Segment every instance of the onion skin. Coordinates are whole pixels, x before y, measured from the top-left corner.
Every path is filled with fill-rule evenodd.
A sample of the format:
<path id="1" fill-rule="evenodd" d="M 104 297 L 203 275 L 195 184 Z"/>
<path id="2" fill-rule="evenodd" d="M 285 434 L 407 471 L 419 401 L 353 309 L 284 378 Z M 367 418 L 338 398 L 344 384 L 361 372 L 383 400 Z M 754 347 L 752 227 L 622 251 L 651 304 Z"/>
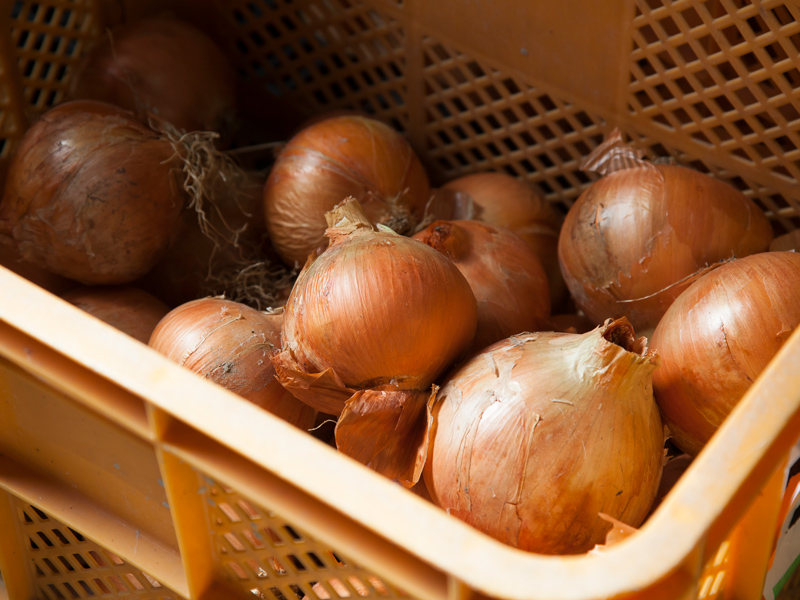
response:
<path id="1" fill-rule="evenodd" d="M 470 350 L 475 352 L 511 335 L 545 329 L 550 315 L 550 298 L 547 277 L 535 252 L 520 238 L 509 230 L 472 220 L 435 221 L 413 237 L 440 252 L 452 260 L 467 280 L 478 304 L 478 316 L 476 332 Z"/>
<path id="2" fill-rule="evenodd" d="M 719 261 L 765 251 L 773 237 L 771 226 L 761 210 L 749 199 L 727 184 L 691 169 L 674 165 L 653 165 L 622 169 L 605 176 L 586 189 L 567 215 L 559 240 L 559 258 L 565 280 L 576 303 L 594 322 L 625 315 L 638 330 L 654 327 L 673 301 L 703 269 Z"/>
<path id="3" fill-rule="evenodd" d="M 355 197 L 361 204 L 370 222 L 387 225 L 399 233 L 407 233 L 422 219 L 430 193 L 427 175 L 411 147 L 402 135 L 379 121 L 358 116 L 340 116 L 315 123 L 295 135 L 282 150 L 270 173 L 264 189 L 264 201 L 267 229 L 274 246 L 284 262 L 290 265 L 303 265 L 310 254 L 327 243 L 324 236 L 326 226 L 325 213 L 349 196 Z"/>
<path id="4" fill-rule="evenodd" d="M 568 291 L 560 269 L 557 250 L 559 233 L 564 219 L 562 215 L 540 195 L 530 183 L 503 173 L 488 172 L 464 176 L 449 182 L 443 186 L 444 190 L 464 193 L 472 197 L 475 219 L 511 230 L 529 244 L 539 258 L 547 274 L 551 304 L 554 310 L 561 307 L 568 297 Z"/>
<path id="5" fill-rule="evenodd" d="M 232 126 L 236 105 L 233 72 L 221 50 L 205 34 L 188 24 L 173 18 L 155 17 L 115 27 L 108 35 L 101 36 L 81 59 L 71 80 L 68 95 L 72 99 L 86 99 L 104 101 L 138 113 L 151 112 L 180 130 L 190 131 L 201 130 L 228 134 Z"/>
<path id="6" fill-rule="evenodd" d="M 149 341 L 150 346 L 178 364 L 207 378 L 301 429 L 308 430 L 314 425 L 316 411 L 296 399 L 277 382 L 269 356 L 273 349 L 280 346 L 280 333 L 283 318 L 281 314 L 265 314 L 242 304 L 218 298 L 203 298 L 186 303 L 169 312 L 157 326 Z"/>
<path id="7" fill-rule="evenodd" d="M 721 265 L 692 284 L 672 305 L 656 328 L 651 343 L 662 357 L 662 364 L 654 376 L 654 391 L 665 422 L 668 426 L 674 443 L 685 452 L 693 456 L 697 455 L 800 322 L 800 303 L 797 292 L 800 287 L 800 254 L 792 252 L 770 252 L 749 256 Z"/>
<path id="8" fill-rule="evenodd" d="M 658 359 L 645 351 L 645 339 L 634 340 L 633 328 L 622 318 L 582 335 L 544 332 L 515 336 L 497 343 L 459 368 L 441 388 L 434 407 L 434 424 L 423 478 L 434 502 L 449 513 L 502 542 L 521 549 L 544 554 L 572 554 L 584 552 L 603 542 L 610 525 L 599 516 L 599 512 L 637 528 L 646 516 L 657 491 L 661 474 L 664 436 L 658 410 L 653 399 L 651 381 Z"/>
<path id="9" fill-rule="evenodd" d="M 154 296 L 140 289 L 129 286 L 117 287 L 79 287 L 62 294 L 62 298 L 84 311 L 122 331 L 140 342 L 147 344 L 153 331 L 162 318 L 169 312 L 169 307 Z"/>
<path id="10" fill-rule="evenodd" d="M 73 101 L 51 108 L 27 131 L 10 163 L 3 199 L 0 203 L 0 232 L 14 240 L 21 258 L 57 274 L 85 284 L 118 284 L 131 282 L 148 271 L 166 251 L 176 234 L 185 198 L 172 172 L 177 165 L 172 145 L 129 112 L 108 104 L 86 101 Z"/>

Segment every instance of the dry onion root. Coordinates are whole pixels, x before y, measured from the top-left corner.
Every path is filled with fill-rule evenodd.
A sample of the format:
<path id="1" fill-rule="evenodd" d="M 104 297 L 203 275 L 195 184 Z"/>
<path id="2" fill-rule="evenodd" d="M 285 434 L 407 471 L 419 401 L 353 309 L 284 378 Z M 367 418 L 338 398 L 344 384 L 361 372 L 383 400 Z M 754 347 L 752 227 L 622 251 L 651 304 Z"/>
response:
<path id="1" fill-rule="evenodd" d="M 478 325 L 469 353 L 476 352 L 495 342 L 515 334 L 546 329 L 550 311 L 550 299 L 547 276 L 536 254 L 531 247 L 511 231 L 474 220 L 457 220 L 453 221 L 437 221 L 412 237 L 442 253 L 453 261 L 469 283 L 478 304 Z"/>
<path id="2" fill-rule="evenodd" d="M 800 287 L 800 254 L 792 252 L 767 252 L 746 257 L 721 265 L 695 282 L 678 297 L 659 323 L 652 338 L 652 346 L 662 356 L 662 364 L 654 376 L 654 391 L 664 419 L 672 435 L 672 442 L 693 457 L 701 450 L 800 322 L 800 303 L 797 292 Z"/>
<path id="3" fill-rule="evenodd" d="M 335 436 L 339 450 L 404 485 L 413 485 L 419 478 L 426 451 L 432 384 L 437 376 L 463 353 L 475 335 L 477 304 L 466 280 L 449 259 L 422 243 L 396 234 L 384 227 L 376 229 L 352 197 L 328 213 L 330 246 L 316 258 L 310 259 L 299 276 L 285 308 L 281 351 L 272 356 L 279 381 L 296 396 L 320 411 L 339 416 Z"/>
<path id="4" fill-rule="evenodd" d="M 219 298 L 203 298 L 184 304 L 169 312 L 156 327 L 149 341 L 149 345 L 175 362 L 209 379 L 286 421 L 304 430 L 310 429 L 314 423 L 316 411 L 295 398 L 278 383 L 269 356 L 274 349 L 279 346 L 283 315 L 279 312 L 273 314 L 263 313 L 242 304 Z"/>
<path id="5" fill-rule="evenodd" d="M 624 145 L 619 130 L 615 132 L 585 160 L 582 168 L 606 175 L 586 190 L 569 211 L 560 234 L 558 252 L 563 275 L 578 306 L 595 322 L 625 315 L 638 330 L 653 328 L 675 298 L 711 265 L 721 261 L 765 251 L 773 237 L 772 229 L 765 215 L 752 201 L 728 184 L 686 167 L 651 163 L 642 159 L 642 153 Z"/>
<path id="6" fill-rule="evenodd" d="M 544 554 L 568 554 L 585 552 L 604 540 L 609 525 L 598 516 L 600 512 L 637 528 L 646 516 L 655 497 L 661 475 L 664 437 L 662 425 L 652 391 L 652 377 L 658 358 L 646 349 L 646 339 L 635 338 L 632 326 L 624 319 L 609 322 L 584 335 L 544 332 L 515 336 L 491 346 L 458 369 L 441 388 L 434 407 L 434 422 L 423 479 L 436 505 L 495 538 L 517 548 Z"/>

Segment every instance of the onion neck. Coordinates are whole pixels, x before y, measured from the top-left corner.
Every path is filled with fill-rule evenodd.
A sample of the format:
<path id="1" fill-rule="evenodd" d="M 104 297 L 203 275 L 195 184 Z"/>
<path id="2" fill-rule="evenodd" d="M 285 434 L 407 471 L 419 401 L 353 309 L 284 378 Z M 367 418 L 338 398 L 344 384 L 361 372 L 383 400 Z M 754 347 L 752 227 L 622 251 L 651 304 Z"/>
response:
<path id="1" fill-rule="evenodd" d="M 328 225 L 325 235 L 330 239 L 332 245 L 343 239 L 360 230 L 365 230 L 370 232 L 374 232 L 375 228 L 373 224 L 367 216 L 360 203 L 354 197 L 350 196 L 337 205 L 324 215 Z"/>
<path id="2" fill-rule="evenodd" d="M 467 231 L 454 222 L 441 220 L 435 222 L 421 235 L 421 241 L 448 257 L 455 262 L 459 262 L 464 257 L 469 254 L 471 248 L 470 237 Z"/>

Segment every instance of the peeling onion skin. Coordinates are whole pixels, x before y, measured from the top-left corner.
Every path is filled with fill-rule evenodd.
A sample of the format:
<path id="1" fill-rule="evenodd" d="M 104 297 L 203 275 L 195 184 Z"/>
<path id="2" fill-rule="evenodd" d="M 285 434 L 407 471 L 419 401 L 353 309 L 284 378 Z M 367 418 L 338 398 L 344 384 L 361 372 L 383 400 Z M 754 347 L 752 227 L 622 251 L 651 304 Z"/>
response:
<path id="1" fill-rule="evenodd" d="M 148 342 L 151 347 L 176 363 L 205 377 L 301 429 L 308 430 L 314 425 L 316 411 L 298 400 L 278 383 L 269 355 L 280 343 L 280 334 L 283 318 L 282 314 L 266 314 L 239 303 L 219 298 L 203 298 L 186 303 L 170 311 L 157 326 Z"/>
<path id="2" fill-rule="evenodd" d="M 169 307 L 160 300 L 146 291 L 130 286 L 82 286 L 62 294 L 62 298 L 84 311 L 124 332 L 142 343 L 147 344 L 153 331 L 162 318 L 169 312 Z"/>
<path id="3" fill-rule="evenodd" d="M 264 187 L 264 201 L 267 229 L 274 246 L 284 262 L 291 266 L 304 264 L 308 256 L 318 248 L 328 244 L 324 236 L 326 225 L 325 214 L 348 196 L 357 198 L 372 223 L 388 225 L 399 233 L 408 233 L 422 218 L 431 193 L 428 178 L 419 160 L 409 144 L 401 134 L 379 121 L 359 116 L 350 115 L 330 118 L 313 124 L 295 135 L 281 151 Z"/>
<path id="4" fill-rule="evenodd" d="M 85 284 L 127 284 L 148 272 L 166 251 L 177 233 L 185 196 L 172 171 L 179 166 L 171 144 L 129 112 L 105 103 L 75 100 L 52 108 L 28 129 L 10 162 L 3 199 L 0 203 L 0 233 L 13 238 L 21 259 L 45 268 L 51 272 Z"/>
<path id="5" fill-rule="evenodd" d="M 662 364 L 654 376 L 654 392 L 665 422 L 671 431 L 673 443 L 692 456 L 697 455 L 800 322 L 800 254 L 792 252 L 770 252 L 753 255 L 724 264 L 700 278 L 678 297 L 655 329 L 651 344 L 662 357 Z"/>
<path id="6" fill-rule="evenodd" d="M 453 261 L 469 283 L 478 304 L 478 320 L 476 332 L 469 353 L 478 351 L 496 342 L 515 334 L 547 329 L 550 312 L 550 298 L 547 276 L 536 253 L 518 236 L 509 230 L 473 220 L 437 221 L 412 237 L 442 253 Z"/>
<path id="7" fill-rule="evenodd" d="M 141 114 L 149 111 L 183 131 L 213 131 L 225 135 L 231 132 L 236 111 L 235 80 L 226 58 L 213 41 L 195 27 L 174 18 L 154 17 L 118 26 L 96 40 L 81 59 L 71 80 L 68 95 L 70 99 L 86 99 L 104 101 Z"/>
<path id="8" fill-rule="evenodd" d="M 765 251 L 773 237 L 773 231 L 765 215 L 753 202 L 728 184 L 688 168 L 674 165 L 649 165 L 644 167 L 624 169 L 607 175 L 590 186 L 570 209 L 561 232 L 558 249 L 562 272 L 575 302 L 596 324 L 607 318 L 626 316 L 637 329 L 653 328 L 670 305 L 702 269 L 719 261 Z"/>
<path id="9" fill-rule="evenodd" d="M 424 480 L 434 502 L 449 513 L 502 542 L 521 549 L 542 554 L 573 554 L 585 552 L 603 541 L 610 525 L 598 515 L 603 513 L 637 528 L 647 515 L 658 488 L 662 469 L 663 431 L 651 384 L 658 358 L 645 350 L 646 339 L 635 340 L 631 325 L 621 318 L 582 335 L 547 332 L 518 335 L 493 345 L 458 369 L 441 388 L 434 407 L 434 422 Z"/>
<path id="10" fill-rule="evenodd" d="M 476 220 L 511 230 L 530 245 L 539 258 L 547 274 L 551 304 L 555 311 L 568 300 L 568 291 L 561 272 L 557 251 L 559 234 L 564 217 L 536 191 L 530 183 L 504 173 L 487 172 L 464 176 L 448 182 L 442 189 L 467 194 L 472 197 Z"/>

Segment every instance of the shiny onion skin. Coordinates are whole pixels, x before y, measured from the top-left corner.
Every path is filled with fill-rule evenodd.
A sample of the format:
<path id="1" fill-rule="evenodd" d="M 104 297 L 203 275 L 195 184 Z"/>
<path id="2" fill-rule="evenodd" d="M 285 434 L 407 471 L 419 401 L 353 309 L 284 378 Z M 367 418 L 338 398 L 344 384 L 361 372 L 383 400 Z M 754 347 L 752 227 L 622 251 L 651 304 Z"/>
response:
<path id="1" fill-rule="evenodd" d="M 157 298 L 147 292 L 132 286 L 82 286 L 64 293 L 61 297 L 75 306 L 125 333 L 143 343 L 147 344 L 153 331 L 159 322 L 169 311 L 169 307 Z"/>
<path id="2" fill-rule="evenodd" d="M 559 258 L 564 278 L 577 305 L 595 322 L 625 315 L 638 330 L 653 328 L 672 302 L 705 268 L 719 261 L 765 251 L 773 237 L 772 229 L 765 215 L 752 201 L 728 184 L 691 169 L 677 165 L 653 164 L 634 157 L 628 167 L 607 174 L 584 191 L 568 213 L 559 240 Z"/>
<path id="3" fill-rule="evenodd" d="M 303 430 L 311 429 L 317 412 L 296 399 L 277 382 L 269 356 L 273 349 L 280 346 L 280 333 L 283 318 L 281 314 L 266 314 L 239 303 L 219 298 L 203 298 L 186 303 L 170 311 L 157 326 L 150 339 L 149 345 L 176 363 L 197 373 Z"/>
<path id="4" fill-rule="evenodd" d="M 654 391 L 665 422 L 669 428 L 674 444 L 693 457 L 701 450 L 800 322 L 800 254 L 792 252 L 768 252 L 750 256 L 723 264 L 700 278 L 679 296 L 656 327 L 651 343 L 662 358 L 662 364 L 654 376 Z"/>
<path id="5" fill-rule="evenodd" d="M 151 112 L 180 130 L 189 131 L 202 130 L 228 134 L 232 128 L 236 107 L 233 71 L 221 51 L 210 38 L 189 24 L 170 17 L 154 17 L 118 26 L 96 40 L 79 62 L 67 93 L 71 99 L 86 99 L 104 101 L 141 114 Z"/>
<path id="6" fill-rule="evenodd" d="M 604 541 L 609 525 L 599 512 L 637 528 L 646 516 L 658 489 L 662 468 L 663 430 L 650 385 L 658 358 L 646 351 L 644 338 L 635 339 L 632 326 L 624 319 L 609 322 L 583 335 L 546 332 L 518 335 L 493 345 L 463 365 L 444 382 L 433 409 L 434 421 L 423 479 L 434 502 L 449 513 L 502 542 L 521 549 L 542 554 L 573 554 L 585 552 Z"/>
<path id="7" fill-rule="evenodd" d="M 486 172 L 461 177 L 447 183 L 442 189 L 469 195 L 472 199 L 475 219 L 511 230 L 529 244 L 537 254 L 547 274 L 552 308 L 557 309 L 568 299 L 568 292 L 559 266 L 557 250 L 559 233 L 563 222 L 563 216 L 539 194 L 530 183 L 504 173 Z"/>
<path id="8" fill-rule="evenodd" d="M 25 134 L 9 165 L 4 194 L 0 206 L 0 234 L 12 239 L 21 258 L 57 274 L 85 284 L 128 284 L 150 270 L 166 251 L 177 232 L 185 197 L 175 176 L 180 164 L 169 141 L 125 110 L 105 103 L 86 101 L 75 101 L 59 105 L 46 112 Z"/>
<path id="9" fill-rule="evenodd" d="M 469 352 L 476 352 L 491 344 L 515 334 L 546 329 L 550 312 L 550 298 L 547 277 L 536 253 L 519 237 L 509 230 L 473 220 L 437 221 L 412 237 L 440 252 L 452 260 L 467 280 L 478 304 L 477 329 Z"/>
<path id="10" fill-rule="evenodd" d="M 430 194 L 427 176 L 412 148 L 401 134 L 377 120 L 352 115 L 331 118 L 315 123 L 296 134 L 281 151 L 264 187 L 265 216 L 269 235 L 279 255 L 289 265 L 303 265 L 310 254 L 325 243 L 326 213 L 348 196 L 356 197 L 372 223 L 387 225 L 399 233 L 408 233 L 423 218 Z"/>

